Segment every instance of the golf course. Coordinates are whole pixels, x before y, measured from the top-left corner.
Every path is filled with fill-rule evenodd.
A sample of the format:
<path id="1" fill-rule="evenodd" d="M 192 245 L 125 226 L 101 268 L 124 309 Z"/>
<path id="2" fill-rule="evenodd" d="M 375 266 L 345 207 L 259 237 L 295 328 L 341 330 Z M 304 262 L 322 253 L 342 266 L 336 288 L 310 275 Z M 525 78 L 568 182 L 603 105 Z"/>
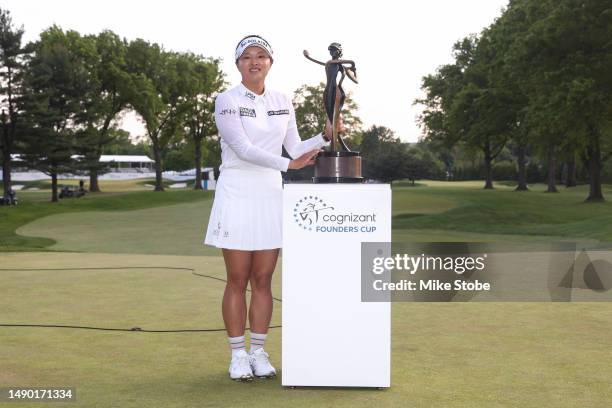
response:
<path id="1" fill-rule="evenodd" d="M 56 403 L 52 406 L 83 407 L 308 407 L 313 406 L 346 407 L 376 406 L 383 407 L 607 407 L 612 399 L 610 352 L 612 345 L 612 304 L 604 302 L 564 303 L 539 302 L 397 303 L 392 304 L 392 354 L 390 389 L 310 388 L 285 388 L 281 386 L 282 367 L 281 354 L 282 273 L 279 261 L 273 280 L 274 312 L 266 346 L 279 377 L 239 384 L 228 379 L 227 369 L 229 353 L 220 310 L 226 269 L 219 249 L 202 245 L 214 192 L 167 188 L 165 192 L 152 192 L 146 181 L 100 181 L 101 192 L 51 203 L 48 182 L 25 182 L 17 206 L 0 207 L 0 387 L 74 387 L 77 403 Z M 496 183 L 494 190 L 484 190 L 482 181 L 451 182 L 421 181 L 414 186 L 402 181 L 393 183 L 393 242 L 544 242 L 561 241 L 597 243 L 612 242 L 612 202 L 585 203 L 588 187 L 561 188 L 558 194 L 545 193 L 546 185 L 529 185 L 530 191 L 516 192 L 512 183 Z M 359 343 L 359 326 L 346 339 Z M 612 186 L 604 185 L 603 196 L 612 198 Z M 42 404 L 21 402 L 15 406 L 32 407 Z M 77 182 L 62 180 L 63 185 Z"/>

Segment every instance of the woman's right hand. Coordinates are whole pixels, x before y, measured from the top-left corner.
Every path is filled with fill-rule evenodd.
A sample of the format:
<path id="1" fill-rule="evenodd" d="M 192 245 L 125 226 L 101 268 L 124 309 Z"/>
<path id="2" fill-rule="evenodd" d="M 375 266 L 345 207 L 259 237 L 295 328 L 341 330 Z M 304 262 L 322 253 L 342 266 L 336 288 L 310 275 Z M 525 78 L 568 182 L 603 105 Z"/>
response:
<path id="1" fill-rule="evenodd" d="M 307 166 L 315 164 L 315 157 L 319 154 L 320 150 L 316 149 L 306 153 L 302 155 L 298 158 L 290 161 L 288 169 L 300 169 Z"/>

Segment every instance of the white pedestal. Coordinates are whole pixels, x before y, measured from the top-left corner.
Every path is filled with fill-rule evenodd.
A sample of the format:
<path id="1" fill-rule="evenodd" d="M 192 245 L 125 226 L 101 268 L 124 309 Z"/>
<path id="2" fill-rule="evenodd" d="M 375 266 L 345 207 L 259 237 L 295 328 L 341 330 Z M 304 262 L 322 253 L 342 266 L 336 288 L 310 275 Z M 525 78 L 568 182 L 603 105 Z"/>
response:
<path id="1" fill-rule="evenodd" d="M 283 191 L 282 318 L 282 386 L 390 387 L 390 321 L 391 304 L 387 302 L 361 302 L 361 242 L 391 242 L 391 191 L 389 185 L 379 184 L 286 184 Z"/>

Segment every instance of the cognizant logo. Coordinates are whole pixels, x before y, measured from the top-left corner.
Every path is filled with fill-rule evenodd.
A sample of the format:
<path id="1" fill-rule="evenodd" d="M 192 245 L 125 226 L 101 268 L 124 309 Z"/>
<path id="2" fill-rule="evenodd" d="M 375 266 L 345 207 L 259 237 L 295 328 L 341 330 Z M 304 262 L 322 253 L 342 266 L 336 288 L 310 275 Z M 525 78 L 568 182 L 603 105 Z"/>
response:
<path id="1" fill-rule="evenodd" d="M 352 233 L 365 232 L 367 233 L 376 231 L 376 213 L 370 213 L 366 214 L 341 211 L 325 202 L 321 197 L 309 195 L 304 197 L 297 201 L 293 209 L 293 217 L 298 226 L 304 230 L 322 233 Z"/>

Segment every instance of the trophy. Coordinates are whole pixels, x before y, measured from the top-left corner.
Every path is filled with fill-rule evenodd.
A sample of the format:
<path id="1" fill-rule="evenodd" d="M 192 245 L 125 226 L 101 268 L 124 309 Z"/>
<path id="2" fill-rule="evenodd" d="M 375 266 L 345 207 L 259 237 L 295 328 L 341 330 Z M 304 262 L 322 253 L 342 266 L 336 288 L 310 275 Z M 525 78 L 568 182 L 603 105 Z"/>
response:
<path id="1" fill-rule="evenodd" d="M 345 100 L 345 93 L 341 85 L 346 75 L 353 83 L 358 83 L 356 76 L 356 69 L 354 61 L 342 59 L 342 49 L 340 43 L 332 43 L 328 48 L 332 59 L 326 62 L 319 61 L 311 57 L 307 50 L 303 51 L 304 56 L 309 60 L 321 65 L 325 66 L 327 81 L 323 99 L 327 116 L 332 125 L 332 136 L 329 150 L 321 152 L 317 157 L 315 165 L 315 175 L 313 179 L 314 183 L 362 183 L 364 179 L 361 174 L 361 156 L 359 152 L 351 151 L 347 146 L 339 133 L 339 119 L 341 110 Z M 337 77 L 340 72 L 341 76 L 337 83 Z"/>

